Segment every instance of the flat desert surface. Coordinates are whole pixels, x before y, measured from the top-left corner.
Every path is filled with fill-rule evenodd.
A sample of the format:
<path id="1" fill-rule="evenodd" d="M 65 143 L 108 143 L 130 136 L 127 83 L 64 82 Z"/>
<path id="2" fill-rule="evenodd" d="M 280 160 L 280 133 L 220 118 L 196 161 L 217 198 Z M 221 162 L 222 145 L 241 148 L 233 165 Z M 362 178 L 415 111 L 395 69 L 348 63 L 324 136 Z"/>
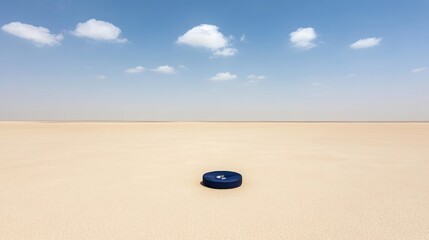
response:
<path id="1" fill-rule="evenodd" d="M 164 123 L 0 122 L 0 239 L 46 240 L 77 239 L 205 239 L 331 239 L 429 239 L 429 124 L 425 123 Z M 214 170 L 232 170 L 243 174 L 243 184 L 240 188 L 225 190 L 209 189 L 200 184 L 202 174 Z"/>

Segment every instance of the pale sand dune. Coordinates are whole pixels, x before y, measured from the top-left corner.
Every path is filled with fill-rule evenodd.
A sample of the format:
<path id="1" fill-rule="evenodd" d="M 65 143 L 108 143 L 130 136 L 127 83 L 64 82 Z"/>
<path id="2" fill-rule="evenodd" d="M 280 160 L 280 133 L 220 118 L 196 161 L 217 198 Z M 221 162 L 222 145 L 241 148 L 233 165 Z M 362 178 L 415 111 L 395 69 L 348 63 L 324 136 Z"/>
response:
<path id="1" fill-rule="evenodd" d="M 390 124 L 288 123 L 50 123 L 2 122 L 0 126 L 0 239 L 80 239 L 307 239 L 429 239 L 429 124 L 407 123 Z M 212 190 L 199 185 L 203 172 L 219 169 L 235 170 L 243 174 L 243 187 L 231 190 Z"/>

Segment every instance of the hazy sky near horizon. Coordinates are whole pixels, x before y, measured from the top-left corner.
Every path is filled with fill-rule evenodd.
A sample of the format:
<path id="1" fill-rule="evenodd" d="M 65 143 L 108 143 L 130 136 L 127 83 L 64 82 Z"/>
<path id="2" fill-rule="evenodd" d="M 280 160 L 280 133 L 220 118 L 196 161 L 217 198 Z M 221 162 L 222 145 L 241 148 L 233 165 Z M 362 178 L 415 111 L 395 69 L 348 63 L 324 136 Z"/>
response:
<path id="1" fill-rule="evenodd" d="M 429 120 L 429 0 L 395 1 L 380 0 L 376 1 L 309 1 L 157 1 L 1 0 L 0 8 L 0 120 L 248 120 L 303 120 L 307 121 L 334 120 Z"/>

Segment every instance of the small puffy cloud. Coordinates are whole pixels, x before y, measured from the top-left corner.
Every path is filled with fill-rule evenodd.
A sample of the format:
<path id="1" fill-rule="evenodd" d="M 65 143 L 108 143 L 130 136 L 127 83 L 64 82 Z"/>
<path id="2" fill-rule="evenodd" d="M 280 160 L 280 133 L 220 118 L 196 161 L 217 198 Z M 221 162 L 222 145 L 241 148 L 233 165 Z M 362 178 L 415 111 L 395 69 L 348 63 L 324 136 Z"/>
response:
<path id="1" fill-rule="evenodd" d="M 219 56 L 232 56 L 237 53 L 237 49 L 231 47 L 231 38 L 226 37 L 223 33 L 219 31 L 219 27 L 213 25 L 205 24 L 201 24 L 189 30 L 181 36 L 179 36 L 176 42 L 180 44 L 188 45 L 194 47 L 200 47 L 208 49 L 213 52 L 214 55 Z"/>
<path id="2" fill-rule="evenodd" d="M 195 27 L 189 30 L 183 35 L 177 39 L 177 43 L 189 45 L 195 47 L 204 47 L 209 49 L 214 50 L 220 49 L 228 46 L 230 40 L 227 38 L 220 32 L 218 27 L 214 25 L 204 24 Z"/>
<path id="3" fill-rule="evenodd" d="M 131 74 L 136 73 L 140 73 L 144 71 L 145 69 L 145 68 L 141 66 L 136 66 L 138 67 L 130 68 L 126 69 L 125 72 L 125 73 L 129 73 Z"/>
<path id="4" fill-rule="evenodd" d="M 309 27 L 307 28 L 299 28 L 295 31 L 290 33 L 290 41 L 293 47 L 305 49 L 309 49 L 314 47 L 317 45 L 313 42 L 317 39 L 317 34 L 313 28 Z"/>
<path id="5" fill-rule="evenodd" d="M 247 84 L 256 84 L 266 79 L 266 76 L 262 75 L 258 75 L 252 74 L 245 77 L 248 79 Z"/>
<path id="6" fill-rule="evenodd" d="M 51 46 L 55 45 L 60 44 L 60 42 L 63 38 L 63 34 L 54 35 L 56 34 L 51 34 L 49 29 L 43 27 L 39 27 L 19 22 L 12 22 L 2 26 L 3 31 L 10 34 L 33 42 L 40 46 L 46 45 Z"/>
<path id="7" fill-rule="evenodd" d="M 96 79 L 101 80 L 105 80 L 108 78 L 104 75 L 100 75 L 96 77 L 98 78 Z"/>
<path id="8" fill-rule="evenodd" d="M 427 69 L 425 68 L 427 67 L 419 67 L 421 68 L 416 68 L 411 70 L 412 73 L 416 73 L 421 72 Z"/>
<path id="9" fill-rule="evenodd" d="M 127 39 L 118 37 L 121 33 L 121 29 L 110 23 L 105 21 L 100 21 L 95 19 L 91 19 L 83 23 L 78 23 L 75 30 L 73 32 L 74 35 L 80 37 L 84 37 L 99 41 L 109 41 L 122 43 L 127 41 Z"/>
<path id="10" fill-rule="evenodd" d="M 234 56 L 238 51 L 237 49 L 233 48 L 223 48 L 218 50 L 217 50 L 212 53 L 216 56 Z"/>
<path id="11" fill-rule="evenodd" d="M 233 80 L 237 78 L 237 75 L 229 73 L 230 72 L 221 72 L 219 73 L 218 73 L 214 76 L 209 79 L 212 81 L 228 81 Z"/>
<path id="12" fill-rule="evenodd" d="M 266 78 L 266 76 L 262 75 L 258 75 L 250 74 L 252 75 L 249 75 L 248 74 L 247 79 L 254 80 L 265 80 Z"/>
<path id="13" fill-rule="evenodd" d="M 157 68 L 153 69 L 152 70 L 152 71 L 160 73 L 168 74 L 172 74 L 176 73 L 176 72 L 175 68 L 167 65 L 162 65 L 164 66 L 158 66 Z"/>
<path id="14" fill-rule="evenodd" d="M 350 48 L 355 49 L 362 49 L 367 48 L 374 47 L 380 44 L 382 38 L 378 38 L 375 37 L 371 38 L 361 39 L 350 45 Z"/>

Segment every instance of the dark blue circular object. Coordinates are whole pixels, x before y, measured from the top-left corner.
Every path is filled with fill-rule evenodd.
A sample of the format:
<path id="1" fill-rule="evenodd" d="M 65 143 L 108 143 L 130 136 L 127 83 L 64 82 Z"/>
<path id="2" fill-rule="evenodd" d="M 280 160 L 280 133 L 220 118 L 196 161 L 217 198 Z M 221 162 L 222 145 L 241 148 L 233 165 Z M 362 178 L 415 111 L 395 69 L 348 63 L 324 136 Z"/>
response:
<path id="1" fill-rule="evenodd" d="M 203 185 L 207 187 L 218 189 L 226 189 L 235 188 L 241 186 L 242 182 L 242 178 L 241 174 L 235 172 L 229 171 L 212 171 L 214 172 L 209 172 L 204 174 L 203 177 Z"/>

